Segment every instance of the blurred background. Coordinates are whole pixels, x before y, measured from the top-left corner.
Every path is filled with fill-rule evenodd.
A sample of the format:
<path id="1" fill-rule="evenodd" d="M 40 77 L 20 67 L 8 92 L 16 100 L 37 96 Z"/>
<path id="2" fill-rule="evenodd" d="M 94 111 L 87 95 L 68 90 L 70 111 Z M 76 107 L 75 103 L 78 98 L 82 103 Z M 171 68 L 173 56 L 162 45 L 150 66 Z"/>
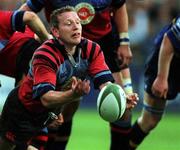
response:
<path id="1" fill-rule="evenodd" d="M 136 118 L 138 116 L 139 112 L 142 108 L 143 94 L 143 82 L 144 64 L 148 56 L 151 52 L 153 41 L 154 36 L 158 33 L 161 28 L 172 20 L 180 11 L 180 0 L 127 0 L 127 4 L 129 19 L 129 31 L 131 47 L 133 54 L 133 60 L 130 66 L 133 85 L 134 91 L 138 93 L 140 97 L 140 100 L 137 107 L 133 110 Z M 87 128 L 87 126 L 89 119 L 98 121 L 101 120 L 97 117 L 96 106 L 96 99 L 98 92 L 92 89 L 90 94 L 87 96 L 85 96 L 81 104 L 80 109 L 77 114 L 75 119 L 80 119 L 79 123 L 85 121 L 84 124 Z M 154 134 L 160 134 L 161 134 L 160 129 L 163 129 L 164 124 L 168 125 L 167 121 L 171 120 L 170 125 L 168 126 L 180 125 L 178 118 L 179 118 L 180 106 L 180 98 L 179 94 L 175 101 L 169 102 L 167 106 L 167 110 L 168 114 L 173 112 L 173 116 L 176 116 L 174 120 L 169 119 L 171 116 L 169 118 L 165 118 Z M 3 76 L 0 76 L 0 79 L 2 87 L 0 89 L 0 106 L 2 106 L 9 91 L 13 88 L 14 84 L 14 79 Z M 18 8 L 22 4 L 22 0 L 0 0 L 0 9 L 7 10 L 13 10 Z M 108 130 L 108 124 L 102 121 L 98 122 L 103 126 L 104 126 L 103 131 L 107 136 L 97 137 L 100 139 L 106 137 L 108 142 L 105 143 L 106 148 L 101 147 L 96 150 L 106 150 L 109 143 L 108 138 L 109 135 Z M 48 26 L 42 12 L 38 14 L 42 19 L 48 28 Z M 167 133 L 168 129 L 164 129 L 163 131 L 166 136 L 166 134 L 170 135 L 171 132 Z M 171 149 L 180 149 L 180 145 L 172 144 L 177 146 Z M 78 134 L 79 130 L 73 131 L 73 135 Z M 139 148 L 148 150 L 148 146 L 142 147 Z M 164 150 L 167 148 L 165 147 L 158 148 Z M 101 126 L 97 130 L 97 132 L 100 132 Z M 76 141 L 73 143 L 69 142 L 74 146 L 73 144 L 78 142 Z M 155 137 L 150 137 L 149 141 Z M 145 145 L 149 144 L 146 140 Z M 172 136 L 178 133 L 178 132 L 172 134 Z M 74 124 L 75 127 L 80 125 Z M 180 139 L 180 131 L 179 135 L 178 139 Z M 87 118 L 88 114 L 90 118 Z M 81 126 L 82 130 L 84 126 Z M 163 142 L 167 144 L 169 142 Z M 94 150 L 92 147 L 90 150 Z M 79 141 L 84 140 L 83 138 Z M 158 150 L 157 146 L 155 149 Z M 90 124 L 89 126 L 88 130 L 90 128 Z M 72 150 L 77 150 L 73 148 Z M 94 136 L 98 134 L 96 133 Z"/>

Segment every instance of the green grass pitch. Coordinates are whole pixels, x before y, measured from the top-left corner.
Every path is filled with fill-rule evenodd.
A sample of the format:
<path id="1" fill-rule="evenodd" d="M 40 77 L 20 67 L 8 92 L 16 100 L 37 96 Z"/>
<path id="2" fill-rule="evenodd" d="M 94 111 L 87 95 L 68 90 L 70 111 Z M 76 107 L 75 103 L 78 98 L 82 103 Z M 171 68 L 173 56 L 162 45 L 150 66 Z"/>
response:
<path id="1" fill-rule="evenodd" d="M 109 150 L 109 145 L 110 143 L 109 138 L 110 136 L 108 123 L 102 120 L 97 113 L 96 110 L 81 109 L 80 108 L 76 114 L 75 114 L 72 133 L 70 140 L 67 147 L 67 150 Z M 138 150 L 179 150 L 180 148 L 180 121 L 179 114 L 174 114 L 166 113 L 157 128 L 150 133 L 150 134 L 139 147 Z M 140 113 L 133 113 L 133 120 L 135 120 L 139 114 Z"/>

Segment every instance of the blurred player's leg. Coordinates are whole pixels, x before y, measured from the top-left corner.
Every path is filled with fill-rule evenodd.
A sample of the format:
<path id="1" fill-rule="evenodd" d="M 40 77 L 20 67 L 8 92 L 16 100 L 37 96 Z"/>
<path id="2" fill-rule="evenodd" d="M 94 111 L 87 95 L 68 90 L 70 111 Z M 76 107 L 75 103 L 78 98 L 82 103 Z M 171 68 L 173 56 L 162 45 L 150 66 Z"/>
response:
<path id="1" fill-rule="evenodd" d="M 78 108 L 79 104 L 79 101 L 78 101 L 67 105 L 66 106 L 63 111 L 64 123 L 56 129 L 51 129 L 47 130 L 49 131 L 49 137 L 47 145 L 47 149 L 45 150 L 65 150 L 67 144 L 71 133 L 72 125 L 72 118 L 74 114 Z"/>
<path id="2" fill-rule="evenodd" d="M 122 119 L 113 123 L 110 124 L 111 130 L 111 144 L 110 149 L 113 150 L 120 150 L 118 149 L 126 150 L 128 149 L 129 141 L 129 134 L 131 127 L 131 111 L 127 109 Z M 121 69 L 121 74 L 119 73 L 113 73 L 113 76 L 115 80 L 115 82 L 124 87 L 125 92 L 128 94 L 133 92 L 129 68 L 127 68 L 122 70 Z"/>
<path id="3" fill-rule="evenodd" d="M 72 124 L 72 120 L 69 121 L 64 123 L 60 126 L 59 127 L 58 129 L 49 129 L 49 138 L 47 146 L 47 148 L 45 149 L 50 150 L 65 150 L 67 144 L 69 139 L 70 133 L 71 135 Z"/>
<path id="4" fill-rule="evenodd" d="M 48 140 L 47 128 L 45 128 L 37 134 L 37 136 L 30 138 L 32 139 L 28 142 L 28 146 L 27 150 L 45 150 L 46 145 Z M 18 148 L 17 150 L 19 150 Z"/>
<path id="5" fill-rule="evenodd" d="M 166 100 L 159 99 L 151 97 L 149 94 L 145 93 L 144 98 L 144 106 L 143 111 L 141 115 L 135 123 L 132 128 L 130 135 L 130 140 L 129 142 L 130 146 L 130 150 L 134 150 L 143 140 L 149 133 L 153 128 L 155 128 L 161 119 L 163 114 L 166 103 Z"/>
<path id="6" fill-rule="evenodd" d="M 125 114 L 122 119 L 123 120 L 120 120 L 110 124 L 111 126 L 111 145 L 110 149 L 113 150 L 120 150 L 118 149 L 127 150 L 128 148 L 129 138 L 129 134 L 131 127 L 131 112 L 127 112 L 127 110 Z"/>

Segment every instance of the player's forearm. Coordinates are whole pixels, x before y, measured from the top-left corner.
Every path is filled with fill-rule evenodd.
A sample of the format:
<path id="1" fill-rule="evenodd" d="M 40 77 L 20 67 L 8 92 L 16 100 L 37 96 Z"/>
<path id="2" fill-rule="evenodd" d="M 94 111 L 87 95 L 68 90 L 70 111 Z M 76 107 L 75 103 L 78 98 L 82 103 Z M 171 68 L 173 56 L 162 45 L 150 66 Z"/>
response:
<path id="1" fill-rule="evenodd" d="M 128 68 L 126 68 L 122 70 L 121 71 L 122 82 L 123 88 L 126 94 L 132 94 L 133 92 L 133 90 L 131 78 L 130 69 Z"/>
<path id="2" fill-rule="evenodd" d="M 123 5 L 119 8 L 114 11 L 114 20 L 116 24 L 117 29 L 119 33 L 124 32 L 128 32 L 128 16 L 126 6 L 126 4 Z"/>
<path id="3" fill-rule="evenodd" d="M 40 19 L 36 14 L 32 12 L 26 11 L 24 15 L 23 20 L 25 23 L 26 24 L 30 27 L 33 32 L 36 33 L 39 38 L 40 38 L 41 42 L 42 42 L 50 38 L 50 35 L 47 31 L 44 25 Z"/>
<path id="4" fill-rule="evenodd" d="M 158 76 L 159 76 L 164 79 L 167 80 L 168 78 L 169 72 L 171 61 L 173 57 L 174 53 L 173 47 L 169 39 L 166 34 L 165 34 L 162 42 L 159 54 L 158 69 Z"/>
<path id="5" fill-rule="evenodd" d="M 126 4 L 123 4 L 122 6 L 114 11 L 114 21 L 116 25 L 116 26 L 119 36 L 120 43 L 118 44 L 121 46 L 123 46 L 128 50 L 130 42 L 129 44 L 129 40 L 128 27 L 128 16 L 126 6 Z"/>
<path id="6" fill-rule="evenodd" d="M 56 91 L 49 91 L 46 93 L 41 97 L 41 101 L 44 106 L 48 108 L 56 108 L 68 103 L 75 101 L 81 97 L 77 97 L 74 92 L 70 89 L 71 90 L 63 91 L 64 92 Z"/>

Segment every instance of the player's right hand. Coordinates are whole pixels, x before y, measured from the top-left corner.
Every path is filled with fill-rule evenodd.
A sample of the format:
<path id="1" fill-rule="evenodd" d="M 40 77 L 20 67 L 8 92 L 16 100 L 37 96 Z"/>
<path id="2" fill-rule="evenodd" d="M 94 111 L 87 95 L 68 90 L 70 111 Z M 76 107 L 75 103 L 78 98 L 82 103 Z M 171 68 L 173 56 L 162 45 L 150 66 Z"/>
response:
<path id="1" fill-rule="evenodd" d="M 90 81 L 85 79 L 86 80 L 81 81 L 83 80 L 77 78 L 73 76 L 72 79 L 72 84 L 71 88 L 73 92 L 73 95 L 79 97 L 83 96 L 84 95 L 89 93 L 90 91 Z"/>

